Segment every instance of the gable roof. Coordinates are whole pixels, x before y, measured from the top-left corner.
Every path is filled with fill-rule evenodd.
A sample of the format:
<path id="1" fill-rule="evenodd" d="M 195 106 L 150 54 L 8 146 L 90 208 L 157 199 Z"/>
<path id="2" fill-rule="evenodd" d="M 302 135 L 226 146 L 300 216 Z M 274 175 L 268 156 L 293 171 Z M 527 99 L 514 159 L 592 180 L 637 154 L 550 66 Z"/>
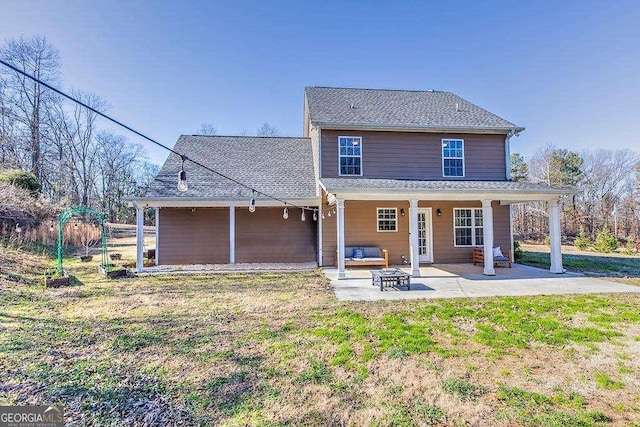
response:
<path id="1" fill-rule="evenodd" d="M 311 143 L 310 138 L 260 137 L 236 136 L 213 136 L 181 135 L 173 150 L 212 169 L 271 196 L 286 200 L 286 199 L 317 198 Z M 177 190 L 177 177 L 181 167 L 181 159 L 178 155 L 171 153 L 165 162 L 151 185 L 146 198 L 201 198 L 231 200 L 244 199 L 252 197 L 252 191 L 190 162 L 184 162 L 187 175 L 188 190 L 184 193 Z M 257 193 L 255 199 L 266 199 Z"/>
<path id="2" fill-rule="evenodd" d="M 437 130 L 467 130 L 491 132 L 520 132 L 524 129 L 450 92 L 343 88 L 321 87 L 305 87 L 305 95 L 311 123 L 323 126 L 350 128 Z"/>

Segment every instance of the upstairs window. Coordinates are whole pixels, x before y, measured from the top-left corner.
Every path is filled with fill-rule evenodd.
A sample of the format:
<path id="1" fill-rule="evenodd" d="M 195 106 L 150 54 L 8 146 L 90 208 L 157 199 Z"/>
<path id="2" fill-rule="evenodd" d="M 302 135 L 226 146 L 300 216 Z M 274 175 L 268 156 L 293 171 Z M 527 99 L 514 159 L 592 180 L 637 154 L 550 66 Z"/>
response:
<path id="1" fill-rule="evenodd" d="M 362 137 L 341 136 L 338 138 L 339 154 L 339 175 L 344 176 L 349 176 L 351 175 L 362 176 Z"/>
<path id="2" fill-rule="evenodd" d="M 397 208 L 377 208 L 377 232 L 397 232 Z"/>
<path id="3" fill-rule="evenodd" d="M 464 164 L 464 141 L 459 139 L 442 139 L 442 157 L 443 177 L 465 177 Z"/>
<path id="4" fill-rule="evenodd" d="M 480 246 L 484 244 L 483 237 L 483 213 L 482 208 L 456 208 L 454 211 L 454 246 Z"/>

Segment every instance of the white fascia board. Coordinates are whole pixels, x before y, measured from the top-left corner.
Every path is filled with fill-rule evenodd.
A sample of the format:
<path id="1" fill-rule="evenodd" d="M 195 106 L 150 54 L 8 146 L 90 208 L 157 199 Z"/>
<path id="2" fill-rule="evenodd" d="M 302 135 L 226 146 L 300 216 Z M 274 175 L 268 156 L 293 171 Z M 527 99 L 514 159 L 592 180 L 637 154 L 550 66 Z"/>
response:
<path id="1" fill-rule="evenodd" d="M 493 200 L 498 200 L 505 204 L 515 203 L 529 201 L 534 201 L 557 200 L 560 195 L 568 194 L 564 192 L 514 192 L 480 191 L 438 190 L 418 190 L 410 192 L 406 192 L 395 190 L 379 191 L 381 190 L 371 191 L 336 191 L 329 189 L 330 194 L 335 194 L 336 198 L 348 200 L 408 200 L 413 199 L 439 201 Z"/>
<path id="2" fill-rule="evenodd" d="M 318 122 L 311 122 L 315 125 L 325 129 L 338 130 L 378 131 L 413 132 L 448 133 L 492 134 L 512 134 L 516 135 L 524 130 L 524 127 L 506 128 L 494 128 L 488 127 L 484 128 L 454 127 L 456 126 L 448 127 L 415 126 L 397 126 L 362 124 L 342 124 Z"/>
<path id="3" fill-rule="evenodd" d="M 176 198 L 147 198 L 143 197 L 128 200 L 130 206 L 143 205 L 147 207 L 184 207 L 188 208 L 195 207 L 229 207 L 233 206 L 242 207 L 247 207 L 251 198 L 235 199 L 229 199 L 225 200 L 221 199 L 187 198 L 182 197 Z M 301 198 L 297 199 L 282 199 L 288 206 L 309 207 L 319 206 L 320 202 L 320 198 Z M 284 207 L 283 202 L 267 199 L 262 199 L 256 198 L 256 207 Z"/>

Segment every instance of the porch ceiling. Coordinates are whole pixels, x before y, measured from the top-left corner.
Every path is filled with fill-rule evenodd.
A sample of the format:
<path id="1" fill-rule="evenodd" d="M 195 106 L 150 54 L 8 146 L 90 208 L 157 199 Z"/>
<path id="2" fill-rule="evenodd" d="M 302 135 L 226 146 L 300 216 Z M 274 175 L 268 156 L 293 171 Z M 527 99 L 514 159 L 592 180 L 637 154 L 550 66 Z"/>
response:
<path id="1" fill-rule="evenodd" d="M 449 200 L 453 201 L 470 200 L 497 200 L 504 204 L 508 204 L 531 201 L 538 201 L 557 200 L 559 196 L 573 194 L 577 191 L 569 187 L 553 187 L 545 184 L 509 181 L 432 181 L 360 178 L 321 178 L 321 184 L 325 191 L 336 198 L 348 200 L 408 200 L 412 199 L 427 200 Z"/>

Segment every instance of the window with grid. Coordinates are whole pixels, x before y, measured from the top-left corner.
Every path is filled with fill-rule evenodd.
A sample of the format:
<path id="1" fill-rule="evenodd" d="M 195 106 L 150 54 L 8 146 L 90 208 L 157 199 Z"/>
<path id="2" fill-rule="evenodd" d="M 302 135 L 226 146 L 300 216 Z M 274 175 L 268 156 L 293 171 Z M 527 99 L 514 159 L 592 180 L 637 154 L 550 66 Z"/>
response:
<path id="1" fill-rule="evenodd" d="M 377 232 L 393 232 L 397 231 L 397 208 L 377 208 Z"/>
<path id="2" fill-rule="evenodd" d="M 339 151 L 339 175 L 362 175 L 362 137 L 350 137 L 340 136 L 338 141 Z"/>
<path id="3" fill-rule="evenodd" d="M 455 139 L 442 139 L 442 157 L 443 177 L 465 177 L 464 168 L 464 141 Z"/>
<path id="4" fill-rule="evenodd" d="M 454 211 L 454 246 L 479 246 L 484 244 L 483 237 L 483 213 L 482 208 L 456 208 Z"/>

